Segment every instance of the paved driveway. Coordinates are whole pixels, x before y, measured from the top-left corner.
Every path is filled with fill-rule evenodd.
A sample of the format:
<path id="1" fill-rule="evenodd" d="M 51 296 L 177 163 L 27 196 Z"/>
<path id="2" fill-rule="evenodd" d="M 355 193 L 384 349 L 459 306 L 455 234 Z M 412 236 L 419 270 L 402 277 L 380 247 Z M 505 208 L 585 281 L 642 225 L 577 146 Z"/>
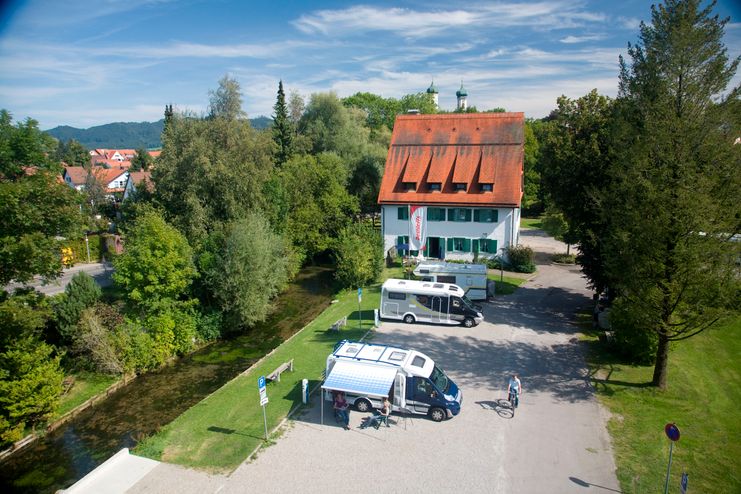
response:
<path id="1" fill-rule="evenodd" d="M 394 415 L 391 428 L 359 430 L 362 414 L 352 411 L 350 432 L 334 424 L 329 403 L 325 408 L 325 425 L 321 426 L 317 396 L 311 409 L 288 423 L 277 444 L 261 452 L 255 460 L 242 465 L 228 477 L 204 475 L 178 467 L 160 465 L 129 492 L 254 492 L 457 492 L 528 493 L 619 492 L 613 458 L 603 416 L 589 384 L 572 317 L 579 307 L 588 307 L 591 299 L 577 268 L 542 265 L 537 276 L 512 295 L 501 297 L 484 307 L 485 322 L 472 329 L 417 324 L 383 323 L 373 341 L 418 349 L 435 359 L 461 387 L 464 399 L 461 415 L 438 424 L 423 417 L 407 419 Z M 519 371 L 524 391 L 516 417 L 512 417 L 506 405 L 507 374 Z M 537 237 L 545 245 L 533 246 L 541 252 L 560 251 L 562 247 Z"/>

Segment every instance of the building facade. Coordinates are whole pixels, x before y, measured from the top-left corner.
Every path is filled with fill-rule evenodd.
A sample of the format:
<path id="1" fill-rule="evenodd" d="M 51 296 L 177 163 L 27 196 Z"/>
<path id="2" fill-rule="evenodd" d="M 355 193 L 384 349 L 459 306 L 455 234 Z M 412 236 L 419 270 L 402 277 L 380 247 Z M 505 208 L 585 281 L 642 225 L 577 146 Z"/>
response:
<path id="1" fill-rule="evenodd" d="M 502 256 L 506 247 L 517 244 L 519 239 L 520 204 L 523 190 L 524 113 L 473 113 L 434 115 L 402 115 L 396 119 L 378 199 L 381 209 L 381 224 L 386 251 L 395 248 L 403 253 L 426 258 L 469 260 Z"/>

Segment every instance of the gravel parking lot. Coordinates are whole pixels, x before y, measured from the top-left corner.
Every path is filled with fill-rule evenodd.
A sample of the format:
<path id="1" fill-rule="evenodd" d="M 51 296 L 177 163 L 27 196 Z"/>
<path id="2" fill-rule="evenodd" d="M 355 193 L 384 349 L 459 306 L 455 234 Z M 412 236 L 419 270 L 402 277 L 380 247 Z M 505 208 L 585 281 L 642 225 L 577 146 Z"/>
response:
<path id="1" fill-rule="evenodd" d="M 287 423 L 282 438 L 227 477 L 206 475 L 162 464 L 128 492 L 336 492 L 350 490 L 356 492 L 563 493 L 601 491 L 620 492 L 604 416 L 591 389 L 572 317 L 580 307 L 588 308 L 592 297 L 575 267 L 541 265 L 537 276 L 512 294 L 484 305 L 485 322 L 473 328 L 383 322 L 372 342 L 414 348 L 432 357 L 463 390 L 462 414 L 439 424 L 419 415 L 409 419 L 393 414 L 390 428 L 360 430 L 359 425 L 364 414 L 351 412 L 350 432 L 335 424 L 330 403 L 326 405 L 323 427 L 316 395 L 311 409 Z M 507 377 L 510 372 L 520 372 L 524 390 L 516 416 L 512 417 L 506 402 Z M 539 252 L 561 248 L 537 236 Z"/>

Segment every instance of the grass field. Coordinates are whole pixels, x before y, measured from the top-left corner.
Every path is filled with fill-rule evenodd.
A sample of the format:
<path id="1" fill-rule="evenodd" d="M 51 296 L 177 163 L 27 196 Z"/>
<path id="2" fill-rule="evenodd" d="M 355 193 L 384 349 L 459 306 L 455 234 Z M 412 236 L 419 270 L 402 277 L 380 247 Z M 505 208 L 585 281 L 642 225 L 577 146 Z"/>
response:
<path id="1" fill-rule="evenodd" d="M 519 278 L 515 277 L 505 276 L 501 279 L 500 275 L 489 274 L 487 278 L 495 281 L 496 285 L 496 296 L 501 295 L 508 295 L 514 293 L 520 285 L 524 283 L 527 280 L 524 278 Z"/>
<path id="2" fill-rule="evenodd" d="M 88 372 L 79 372 L 72 375 L 75 380 L 73 385 L 67 393 L 60 398 L 60 406 L 54 415 L 49 421 L 51 422 L 80 405 L 92 397 L 101 393 L 121 377 L 111 376 Z"/>
<path id="3" fill-rule="evenodd" d="M 596 339 L 590 340 L 593 380 L 600 400 L 613 413 L 608 425 L 612 439 L 621 487 L 624 493 L 663 492 L 669 452 L 669 441 L 664 432 L 664 425 L 674 421 L 682 433 L 680 439 L 674 446 L 670 492 L 679 492 L 681 472 L 686 471 L 689 477 L 688 492 L 707 493 L 741 493 L 741 341 L 741 318 L 674 345 L 669 358 L 668 390 L 662 391 L 648 385 L 652 377 L 653 367 L 624 365 L 604 351 Z"/>
<path id="4" fill-rule="evenodd" d="M 269 402 L 266 409 L 268 431 L 272 430 L 286 417 L 290 410 L 301 403 L 301 379 L 309 379 L 312 388 L 320 382 L 328 354 L 340 339 L 360 339 L 372 324 L 374 308 L 378 307 L 380 300 L 380 283 L 364 289 L 361 307 L 362 329 L 359 328 L 357 290 L 344 291 L 336 297 L 338 301 L 332 305 L 294 337 L 277 348 L 274 354 L 242 376 L 233 380 L 183 414 L 152 437 L 146 439 L 136 447 L 135 453 L 155 459 L 216 472 L 229 472 L 238 466 L 257 447 L 263 443 L 264 427 L 257 386 L 258 377 L 270 373 L 284 362 L 294 358 L 294 372 L 284 371 L 279 382 L 270 382 L 267 387 Z M 329 331 L 331 324 L 345 316 L 349 319 L 347 327 L 339 332 Z M 400 272 L 393 271 L 393 276 L 399 276 Z"/>
<path id="5" fill-rule="evenodd" d="M 522 217 L 520 220 L 520 227 L 524 229 L 538 229 L 542 228 L 541 218 L 526 218 Z"/>

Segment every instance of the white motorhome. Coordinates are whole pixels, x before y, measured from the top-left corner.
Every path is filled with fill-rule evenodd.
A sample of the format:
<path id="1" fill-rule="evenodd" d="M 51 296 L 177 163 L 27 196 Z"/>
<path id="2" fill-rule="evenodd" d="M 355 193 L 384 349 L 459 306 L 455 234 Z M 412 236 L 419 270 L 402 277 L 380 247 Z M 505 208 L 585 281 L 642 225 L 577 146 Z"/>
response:
<path id="1" fill-rule="evenodd" d="M 384 397 L 389 397 L 392 404 L 392 411 L 426 415 L 438 422 L 456 415 L 461 411 L 462 394 L 458 387 L 432 359 L 424 354 L 416 351 L 388 346 L 343 340 L 337 344 L 334 351 L 327 357 L 326 378 L 321 388 L 325 391 L 343 391 L 349 404 L 353 404 L 358 411 L 367 412 L 374 408 L 380 408 Z M 325 393 L 325 400 L 332 400 L 332 393 Z"/>
<path id="2" fill-rule="evenodd" d="M 486 300 L 487 296 L 487 267 L 483 264 L 468 264 L 441 262 L 434 262 L 424 261 L 417 265 L 413 272 L 415 276 L 419 277 L 424 281 L 455 284 L 463 289 L 467 297 L 472 300 Z"/>
<path id="3" fill-rule="evenodd" d="M 483 319 L 480 306 L 473 303 L 459 286 L 452 284 L 396 279 L 388 279 L 382 286 L 380 308 L 380 318 L 402 320 L 407 323 L 426 322 L 441 324 L 461 324 L 468 328 L 480 323 Z"/>

